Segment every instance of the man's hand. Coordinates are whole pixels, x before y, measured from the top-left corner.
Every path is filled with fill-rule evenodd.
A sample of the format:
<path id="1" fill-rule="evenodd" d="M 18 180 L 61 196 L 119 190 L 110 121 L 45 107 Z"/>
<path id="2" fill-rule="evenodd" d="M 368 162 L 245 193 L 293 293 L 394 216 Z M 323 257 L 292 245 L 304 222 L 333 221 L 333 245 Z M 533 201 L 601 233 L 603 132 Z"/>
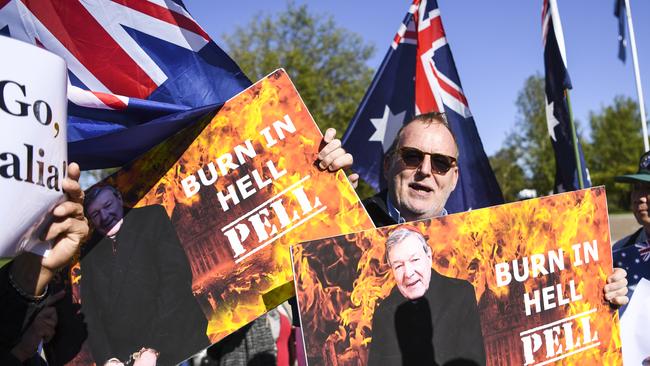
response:
<path id="1" fill-rule="evenodd" d="M 63 189 L 67 196 L 67 200 L 56 207 L 53 211 L 54 221 L 50 226 L 45 236 L 44 240 L 53 240 L 53 246 L 48 256 L 43 258 L 41 264 L 44 269 L 55 272 L 67 264 L 72 258 L 89 232 L 89 226 L 83 212 L 83 198 L 84 194 L 78 182 L 80 174 L 79 166 L 75 163 L 71 163 L 68 167 L 68 173 L 67 177 L 63 182 Z"/>
<path id="2" fill-rule="evenodd" d="M 353 158 L 351 154 L 346 152 L 342 147 L 341 141 L 335 138 L 336 134 L 336 130 L 333 128 L 328 128 L 324 134 L 323 141 L 324 147 L 319 151 L 318 158 L 318 165 L 320 169 L 327 170 L 333 172 L 339 169 L 346 169 L 351 167 L 353 163 Z M 358 174 L 352 174 L 348 177 L 353 187 L 357 187 L 359 178 Z"/>
<path id="3" fill-rule="evenodd" d="M 56 207 L 53 211 L 54 220 L 41 240 L 52 240 L 52 248 L 46 258 L 26 251 L 15 258 L 11 266 L 11 275 L 20 288 L 32 295 L 41 295 L 45 288 L 57 271 L 69 262 L 77 251 L 89 230 L 87 220 L 83 214 L 83 192 L 78 182 L 80 171 L 77 163 L 71 163 L 68 167 L 68 176 L 62 183 L 63 189 L 66 194 L 67 200 Z"/>
<path id="4" fill-rule="evenodd" d="M 158 352 L 150 348 L 144 348 L 139 351 L 139 355 L 135 359 L 133 366 L 155 366 L 157 361 L 158 356 Z"/>
<path id="5" fill-rule="evenodd" d="M 626 295 L 628 291 L 627 286 L 628 280 L 627 282 L 626 276 L 627 274 L 625 270 L 621 268 L 614 268 L 613 272 L 607 279 L 607 283 L 604 288 L 605 299 L 610 302 L 611 305 L 618 306 L 626 305 L 629 301 L 629 299 Z"/>
<path id="6" fill-rule="evenodd" d="M 58 320 L 56 310 L 52 305 L 64 296 L 63 291 L 51 296 L 45 300 L 44 307 L 36 316 L 31 324 L 27 328 L 23 334 L 19 343 L 10 351 L 16 358 L 22 362 L 32 357 L 36 354 L 39 345 L 41 341 L 46 343 L 51 340 L 55 333 L 55 328 Z"/>

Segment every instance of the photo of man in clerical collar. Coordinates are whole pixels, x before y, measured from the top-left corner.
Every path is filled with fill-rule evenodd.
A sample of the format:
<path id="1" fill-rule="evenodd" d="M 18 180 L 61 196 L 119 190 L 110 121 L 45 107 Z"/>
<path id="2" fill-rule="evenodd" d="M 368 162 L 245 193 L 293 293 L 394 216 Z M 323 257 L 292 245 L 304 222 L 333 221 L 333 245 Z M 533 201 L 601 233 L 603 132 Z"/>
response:
<path id="1" fill-rule="evenodd" d="M 82 310 L 88 327 L 88 342 L 96 365 L 115 364 L 125 364 L 146 354 L 157 358 L 157 365 L 171 365 L 182 361 L 210 343 L 206 334 L 207 320 L 192 292 L 192 275 L 189 261 L 165 208 L 160 204 L 128 209 L 124 207 L 121 193 L 111 185 L 96 185 L 86 192 L 85 212 L 94 230 L 94 235 L 82 252 L 80 289 Z"/>
<path id="2" fill-rule="evenodd" d="M 392 231 L 386 241 L 386 259 L 391 268 L 396 285 L 388 297 L 383 300 L 375 310 L 372 323 L 372 337 L 368 357 L 368 365 L 485 365 L 486 359 L 479 315 L 473 286 L 467 281 L 443 276 L 432 269 L 432 253 L 425 237 L 416 227 L 405 225 Z"/>

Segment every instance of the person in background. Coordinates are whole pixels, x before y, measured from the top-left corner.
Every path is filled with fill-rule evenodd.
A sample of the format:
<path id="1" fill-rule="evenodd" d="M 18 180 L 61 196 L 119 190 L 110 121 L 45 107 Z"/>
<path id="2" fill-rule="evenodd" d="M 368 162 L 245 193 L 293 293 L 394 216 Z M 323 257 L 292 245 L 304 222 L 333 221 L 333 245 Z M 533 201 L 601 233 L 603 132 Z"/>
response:
<path id="1" fill-rule="evenodd" d="M 614 177 L 616 182 L 627 183 L 631 185 L 632 189 L 630 197 L 630 207 L 637 222 L 641 227 L 633 233 L 621 239 L 615 243 L 613 249 L 618 249 L 630 246 L 636 244 L 645 243 L 650 237 L 650 215 L 649 211 L 650 199 L 650 152 L 646 152 L 640 158 L 638 169 L 637 173 Z"/>

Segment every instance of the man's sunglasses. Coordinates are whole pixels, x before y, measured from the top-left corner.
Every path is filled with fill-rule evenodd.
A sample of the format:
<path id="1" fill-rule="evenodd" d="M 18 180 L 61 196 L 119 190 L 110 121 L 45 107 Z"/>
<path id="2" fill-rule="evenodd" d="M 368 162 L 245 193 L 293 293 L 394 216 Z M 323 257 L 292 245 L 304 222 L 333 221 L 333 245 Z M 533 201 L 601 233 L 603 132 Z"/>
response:
<path id="1" fill-rule="evenodd" d="M 416 168 L 420 167 L 425 158 L 426 154 L 430 156 L 431 167 L 433 172 L 437 174 L 446 174 L 452 167 L 456 166 L 457 162 L 456 158 L 442 154 L 434 153 L 427 153 L 415 148 L 409 147 L 401 147 L 399 150 L 399 156 L 406 166 L 410 168 Z"/>

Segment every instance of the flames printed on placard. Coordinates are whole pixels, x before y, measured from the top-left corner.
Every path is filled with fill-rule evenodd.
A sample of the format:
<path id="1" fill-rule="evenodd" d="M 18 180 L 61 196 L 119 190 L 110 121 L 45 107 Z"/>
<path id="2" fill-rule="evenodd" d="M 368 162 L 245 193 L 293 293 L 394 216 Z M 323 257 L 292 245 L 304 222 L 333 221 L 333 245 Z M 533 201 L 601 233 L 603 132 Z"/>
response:
<path id="1" fill-rule="evenodd" d="M 593 309 L 597 312 L 591 316 L 591 329 L 597 331 L 600 345 L 556 362 L 565 366 L 581 362 L 587 364 L 618 365 L 622 363 L 616 314 L 603 298 L 603 287 L 612 267 L 608 219 L 604 187 L 590 189 L 457 214 L 414 224 L 426 235 L 433 252 L 433 266 L 440 274 L 467 280 L 474 286 L 479 307 L 488 365 L 524 364 L 520 332 Z M 367 360 L 368 347 L 372 339 L 372 317 L 375 308 L 390 292 L 394 285 L 392 274 L 384 258 L 386 237 L 394 227 L 390 227 L 306 243 L 293 247 L 297 292 L 306 347 L 310 365 L 364 365 Z M 563 248 L 566 269 L 546 276 L 530 278 L 522 283 L 514 281 L 508 286 L 497 287 L 494 264 L 525 257 Z M 583 299 L 526 317 L 523 298 L 524 294 L 554 284 L 567 284 L 575 280 L 577 292 Z M 598 243 L 598 260 L 579 266 L 572 266 L 571 245 L 594 240 Z M 569 297 L 569 289 L 564 287 L 564 298 Z M 576 332 L 582 332 L 580 326 L 576 325 Z"/>
<path id="2" fill-rule="evenodd" d="M 332 173 L 320 170 L 315 164 L 322 136 L 292 83 L 283 70 L 278 70 L 228 101 L 218 112 L 158 146 L 105 181 L 122 191 L 126 206 L 139 207 L 156 204 L 164 206 L 175 227 L 192 267 L 194 293 L 209 320 L 207 333 L 213 344 L 278 305 L 264 302 L 263 295 L 293 280 L 290 246 L 299 242 L 368 229 L 374 227 L 343 171 Z M 304 222 L 292 221 L 292 229 L 264 248 L 237 262 L 222 228 L 262 205 L 302 179 L 303 190 L 313 206 L 323 210 Z M 229 194 L 227 186 L 258 172 L 259 180 L 250 178 L 248 189 L 257 192 L 235 204 L 230 199 L 228 211 L 223 209 L 216 193 Z M 181 181 L 193 173 L 200 182 L 197 172 L 202 169 L 207 179 L 214 178 L 208 166 L 212 162 L 217 173 L 215 183 L 201 187 L 199 193 L 186 197 Z M 244 146 L 249 139 L 257 155 L 253 158 L 241 154 L 245 161 L 241 163 L 233 151 L 236 145 Z M 285 123 L 287 114 L 297 130 L 274 131 L 273 123 L 277 121 Z M 295 195 L 285 194 L 282 198 L 282 205 L 289 208 L 301 207 Z M 232 168 L 227 174 L 223 175 L 217 160 L 229 152 L 232 160 L 222 160 L 223 166 Z M 260 132 L 266 127 L 277 142 L 271 147 Z M 242 242 L 247 253 L 255 250 L 258 244 L 254 239 Z M 267 229 L 278 220 L 278 214 L 269 208 Z M 287 172 L 275 180 L 269 162 L 274 166 L 275 172 Z M 260 189 L 256 182 L 273 181 Z M 78 283 L 78 275 L 73 274 L 72 283 Z M 250 238 L 256 237 L 251 228 Z"/>

